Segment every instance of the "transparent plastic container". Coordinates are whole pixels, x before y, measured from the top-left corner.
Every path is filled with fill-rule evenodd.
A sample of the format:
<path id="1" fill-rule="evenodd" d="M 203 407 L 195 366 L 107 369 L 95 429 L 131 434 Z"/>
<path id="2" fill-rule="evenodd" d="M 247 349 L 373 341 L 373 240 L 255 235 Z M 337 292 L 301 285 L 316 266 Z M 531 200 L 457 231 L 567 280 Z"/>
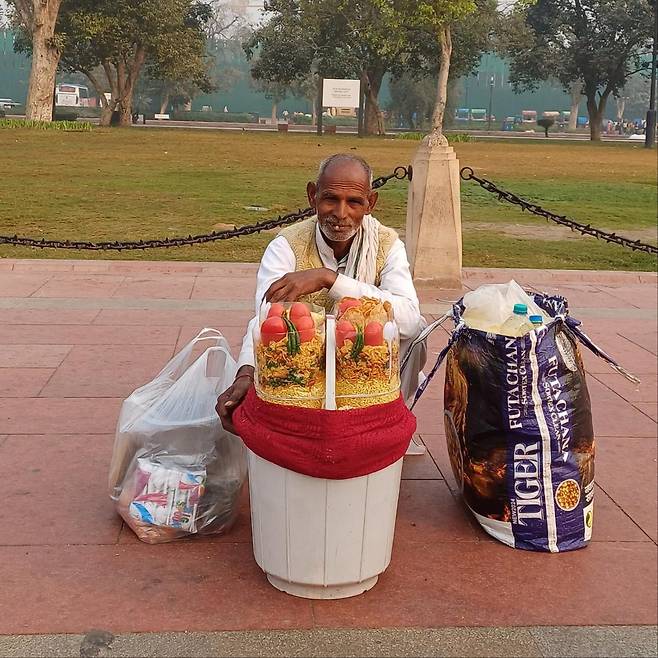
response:
<path id="1" fill-rule="evenodd" d="M 514 305 L 512 314 L 505 320 L 501 326 L 499 332 L 502 335 L 510 337 L 521 337 L 535 329 L 535 325 L 530 320 L 528 316 L 528 308 L 526 304 L 518 303 Z"/>
<path id="2" fill-rule="evenodd" d="M 336 409 L 365 407 L 390 402 L 398 398 L 400 393 L 400 345 L 399 332 L 390 303 L 365 297 L 360 299 L 345 298 L 338 304 L 335 331 L 335 379 Z"/>
<path id="3" fill-rule="evenodd" d="M 325 392 L 325 310 L 319 306 L 301 302 L 272 304 L 266 303 L 261 307 L 259 322 L 254 332 L 254 341 L 256 361 L 255 383 L 257 395 L 262 399 L 275 404 L 313 408 L 323 408 Z"/>

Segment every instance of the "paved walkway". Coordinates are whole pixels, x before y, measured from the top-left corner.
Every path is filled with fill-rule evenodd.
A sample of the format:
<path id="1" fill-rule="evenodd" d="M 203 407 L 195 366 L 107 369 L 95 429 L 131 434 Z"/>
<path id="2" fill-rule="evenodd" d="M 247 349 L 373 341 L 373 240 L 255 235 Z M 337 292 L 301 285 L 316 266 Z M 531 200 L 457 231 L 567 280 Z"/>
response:
<path id="1" fill-rule="evenodd" d="M 0 655 L 19 655 L 29 647 L 41 655 L 64 655 L 74 645 L 99 656 L 105 635 L 83 637 L 94 628 L 110 632 L 130 645 L 132 633 L 199 632 L 199 638 L 224 638 L 223 650 L 215 643 L 212 655 L 239 655 L 225 653 L 242 631 L 292 631 L 260 644 L 244 639 L 243 647 L 263 646 L 262 655 L 296 655 L 291 647 L 344 633 L 348 645 L 368 655 L 580 655 L 627 655 L 655 655 L 655 630 L 643 628 L 656 624 L 656 437 L 657 375 L 656 276 L 652 274 L 523 270 L 466 270 L 465 287 L 514 278 L 524 286 L 563 293 L 591 336 L 643 381 L 633 386 L 592 355 L 585 353 L 597 440 L 596 513 L 593 540 L 587 549 L 555 556 L 511 550 L 486 536 L 462 508 L 448 462 L 441 416 L 441 377 L 430 387 L 418 407 L 419 434 L 430 453 L 405 462 L 392 564 L 373 590 L 357 598 L 333 602 L 296 599 L 272 589 L 252 558 L 247 497 L 235 528 L 223 537 L 156 546 L 142 545 L 116 515 L 105 488 L 117 414 L 123 398 L 154 375 L 172 355 L 204 325 L 220 328 L 236 351 L 251 311 L 255 272 L 252 264 L 91 261 L 0 260 L 0 479 L 4 484 L 4 504 L 0 509 L 0 636 Z M 436 318 L 461 291 L 421 290 L 424 314 Z M 151 646 L 178 646 L 182 654 L 190 635 L 154 636 Z M 559 627 L 632 627 L 606 631 L 607 651 L 596 649 L 602 630 L 550 630 Z M 445 343 L 447 333 L 436 331 L 429 346 L 436 353 Z M 443 629 L 420 635 L 411 629 Z"/>

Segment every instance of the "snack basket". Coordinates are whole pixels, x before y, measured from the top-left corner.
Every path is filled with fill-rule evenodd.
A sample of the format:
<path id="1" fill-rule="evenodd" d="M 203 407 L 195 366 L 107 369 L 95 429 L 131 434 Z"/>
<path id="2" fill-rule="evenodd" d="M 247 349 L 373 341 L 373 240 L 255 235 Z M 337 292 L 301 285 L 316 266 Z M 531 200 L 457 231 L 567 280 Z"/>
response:
<path id="1" fill-rule="evenodd" d="M 256 360 L 255 384 L 257 395 L 263 400 L 277 404 L 313 408 L 323 408 L 325 396 L 325 308 L 312 304 L 295 302 L 278 304 L 264 303 L 261 307 L 258 324 L 254 330 L 254 341 Z"/>

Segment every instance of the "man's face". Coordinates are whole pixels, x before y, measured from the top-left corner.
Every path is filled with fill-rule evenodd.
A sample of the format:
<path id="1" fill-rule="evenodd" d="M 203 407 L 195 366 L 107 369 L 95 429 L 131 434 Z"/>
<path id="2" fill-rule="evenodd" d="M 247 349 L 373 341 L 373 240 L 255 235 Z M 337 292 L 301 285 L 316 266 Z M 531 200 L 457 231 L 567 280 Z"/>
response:
<path id="1" fill-rule="evenodd" d="M 361 226 L 364 215 L 370 213 L 376 204 L 377 193 L 371 190 L 370 182 L 363 168 L 354 162 L 338 162 L 327 168 L 317 184 L 311 183 L 307 184 L 307 192 L 310 204 L 316 209 L 319 225 L 323 234 L 329 241 L 342 243 L 350 241 Z"/>

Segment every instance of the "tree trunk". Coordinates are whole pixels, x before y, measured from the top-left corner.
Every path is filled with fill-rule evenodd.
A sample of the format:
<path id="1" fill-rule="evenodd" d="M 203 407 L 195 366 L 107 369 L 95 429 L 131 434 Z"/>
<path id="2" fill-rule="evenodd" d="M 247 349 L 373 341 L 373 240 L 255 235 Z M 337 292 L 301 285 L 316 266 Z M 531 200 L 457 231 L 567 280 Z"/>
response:
<path id="1" fill-rule="evenodd" d="M 101 110 L 100 121 L 100 126 L 105 127 L 109 127 L 110 125 L 113 111 L 109 104 L 104 104 Z"/>
<path id="2" fill-rule="evenodd" d="M 368 72 L 364 72 L 366 95 L 364 126 L 365 135 L 385 135 L 384 119 L 378 103 L 378 96 L 384 73 L 383 71 L 376 71 Z"/>
<path id="3" fill-rule="evenodd" d="M 312 121 L 311 125 L 317 125 L 317 112 L 315 99 L 313 98 L 314 99 L 309 99 L 311 104 L 311 107 Z"/>
<path id="4" fill-rule="evenodd" d="M 160 110 L 160 114 L 165 114 L 167 111 L 167 107 L 168 109 L 170 95 L 168 91 L 165 91 L 164 96 L 161 103 Z"/>
<path id="5" fill-rule="evenodd" d="M 625 110 L 626 97 L 619 97 L 616 99 L 617 109 L 617 119 L 620 123 L 623 119 Z"/>
<path id="6" fill-rule="evenodd" d="M 276 124 L 278 120 L 278 116 L 277 107 L 278 103 L 275 99 L 272 104 L 271 115 L 271 120 L 273 124 Z"/>
<path id="7" fill-rule="evenodd" d="M 113 91 L 113 102 L 116 97 L 116 103 L 119 114 L 119 125 L 123 127 L 132 125 L 132 112 L 133 98 L 135 86 L 145 60 L 146 53 L 143 47 L 139 46 L 129 66 L 126 61 L 119 58 L 115 66 L 116 74 L 116 82 L 113 86 L 111 71 L 106 68 L 106 73 Z"/>
<path id="8" fill-rule="evenodd" d="M 50 44 L 54 34 L 56 21 L 61 0 L 48 0 L 40 3 L 35 3 L 35 10 L 32 28 L 32 59 L 26 106 L 26 118 L 30 120 L 48 121 L 52 120 L 56 74 L 61 52 Z"/>
<path id="9" fill-rule="evenodd" d="M 452 44 L 450 26 L 446 25 L 439 31 L 440 53 L 440 63 L 438 77 L 436 101 L 432 117 L 432 133 L 441 137 L 443 129 L 443 123 L 447 99 L 448 82 L 452 48 Z"/>
<path id="10" fill-rule="evenodd" d="M 577 121 L 579 108 L 582 95 L 582 83 L 578 81 L 574 83 L 570 87 L 571 105 L 568 126 L 568 131 L 575 131 L 577 128 Z"/>
<path id="11" fill-rule="evenodd" d="M 587 94 L 587 105 L 590 127 L 590 141 L 601 141 L 602 125 L 602 121 L 607 101 L 610 92 L 606 90 L 599 99 L 597 105 L 596 92 L 594 91 Z"/>
<path id="12" fill-rule="evenodd" d="M 132 125 L 132 93 L 129 98 L 124 98 L 120 104 L 119 109 L 119 125 L 123 127 Z"/>
<path id="13" fill-rule="evenodd" d="M 80 70 L 89 80 L 98 96 L 101 108 L 100 126 L 109 127 L 112 114 L 112 108 L 105 95 L 105 90 L 96 74 L 92 71 Z"/>

